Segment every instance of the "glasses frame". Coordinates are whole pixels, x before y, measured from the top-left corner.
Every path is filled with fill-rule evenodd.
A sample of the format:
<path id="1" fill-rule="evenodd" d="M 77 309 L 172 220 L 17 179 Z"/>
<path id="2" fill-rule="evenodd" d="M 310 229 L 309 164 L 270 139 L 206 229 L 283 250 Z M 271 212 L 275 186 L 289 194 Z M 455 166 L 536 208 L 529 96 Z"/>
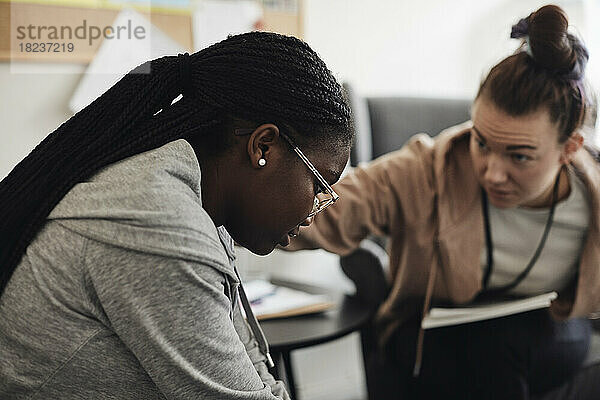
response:
<path id="1" fill-rule="evenodd" d="M 314 198 L 316 210 L 311 211 L 307 217 L 309 218 L 324 210 L 339 199 L 339 195 L 334 190 L 305 155 L 294 142 L 291 138 L 280 130 L 279 133 L 308 168 L 317 180 L 323 192 L 331 197 L 331 200 L 320 204 L 316 193 Z M 237 136 L 247 135 L 253 133 L 256 129 L 240 129 L 234 129 L 234 134 Z"/>

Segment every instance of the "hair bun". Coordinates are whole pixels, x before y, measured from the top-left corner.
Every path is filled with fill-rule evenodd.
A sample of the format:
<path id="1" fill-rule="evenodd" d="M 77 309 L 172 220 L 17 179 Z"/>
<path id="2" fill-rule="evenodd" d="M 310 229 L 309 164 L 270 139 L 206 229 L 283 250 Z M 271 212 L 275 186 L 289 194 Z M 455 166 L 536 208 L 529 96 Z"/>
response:
<path id="1" fill-rule="evenodd" d="M 560 7 L 553 5 L 547 5 L 528 16 L 528 41 L 531 53 L 537 64 L 549 70 L 554 71 L 559 74 L 563 74 L 569 78 L 578 80 L 582 78 L 588 58 L 588 53 L 585 47 L 577 37 L 568 33 L 568 19 L 566 14 Z"/>

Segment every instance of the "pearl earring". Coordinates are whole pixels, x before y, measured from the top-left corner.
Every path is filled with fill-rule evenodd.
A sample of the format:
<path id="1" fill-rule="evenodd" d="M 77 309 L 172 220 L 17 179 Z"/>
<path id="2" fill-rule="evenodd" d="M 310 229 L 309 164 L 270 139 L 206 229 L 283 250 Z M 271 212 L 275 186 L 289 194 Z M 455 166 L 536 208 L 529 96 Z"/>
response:
<path id="1" fill-rule="evenodd" d="M 258 164 L 260 167 L 264 167 L 266 164 L 266 160 L 264 158 L 260 158 L 262 159 L 259 159 Z"/>

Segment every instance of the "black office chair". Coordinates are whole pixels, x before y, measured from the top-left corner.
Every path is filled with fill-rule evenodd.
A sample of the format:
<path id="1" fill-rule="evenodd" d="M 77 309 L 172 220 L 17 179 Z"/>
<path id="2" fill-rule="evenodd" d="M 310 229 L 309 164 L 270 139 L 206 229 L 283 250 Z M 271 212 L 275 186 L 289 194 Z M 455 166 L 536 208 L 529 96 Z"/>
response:
<path id="1" fill-rule="evenodd" d="M 375 332 L 374 319 L 376 311 L 388 295 L 390 288 L 388 277 L 389 258 L 386 252 L 374 237 L 362 241 L 358 249 L 349 255 L 340 258 L 340 264 L 343 271 L 353 282 L 356 289 L 355 296 L 369 306 L 372 310 L 372 315 L 370 321 L 364 325 L 360 332 L 363 360 L 368 394 L 370 400 L 375 400 L 373 392 L 375 387 L 379 384 L 370 372 L 372 357 L 376 349 L 377 341 Z"/>

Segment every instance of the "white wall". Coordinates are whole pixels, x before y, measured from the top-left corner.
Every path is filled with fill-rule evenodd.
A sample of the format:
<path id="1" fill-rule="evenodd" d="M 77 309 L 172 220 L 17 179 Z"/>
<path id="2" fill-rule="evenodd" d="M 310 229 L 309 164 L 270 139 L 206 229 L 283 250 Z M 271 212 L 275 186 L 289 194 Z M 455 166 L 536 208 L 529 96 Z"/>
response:
<path id="1" fill-rule="evenodd" d="M 31 64 L 26 66 L 30 73 L 11 73 L 10 63 L 2 62 L 0 66 L 0 179 L 7 175 L 13 167 L 33 149 L 45 136 L 71 116 L 67 104 L 85 68 L 81 65 L 63 65 Z"/>
<path id="2" fill-rule="evenodd" d="M 592 58 L 588 72 L 600 79 L 599 63 L 593 60 L 600 57 L 599 0 L 542 1 L 538 0 L 427 0 L 409 1 L 387 0 L 306 0 L 305 36 L 308 43 L 316 49 L 340 79 L 352 81 L 359 93 L 366 95 L 394 95 L 471 98 L 475 95 L 481 79 L 493 65 L 511 53 L 518 45 L 519 41 L 509 39 L 512 24 L 544 4 L 553 3 L 563 7 L 568 13 L 571 25 L 575 26 L 591 47 Z"/>

